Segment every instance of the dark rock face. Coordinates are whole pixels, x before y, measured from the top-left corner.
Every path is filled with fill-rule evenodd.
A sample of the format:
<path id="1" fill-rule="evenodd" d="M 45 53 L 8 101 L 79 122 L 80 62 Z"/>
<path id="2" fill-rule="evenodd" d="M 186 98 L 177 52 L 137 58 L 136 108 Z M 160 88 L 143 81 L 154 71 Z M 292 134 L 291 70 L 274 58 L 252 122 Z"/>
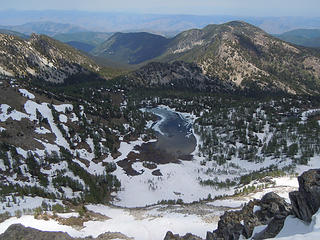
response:
<path id="1" fill-rule="evenodd" d="M 254 215 L 253 210 L 254 206 L 256 202 L 255 201 L 251 201 L 241 209 L 243 210 L 235 211 L 225 212 L 225 214 L 220 217 L 218 224 L 218 228 L 211 236 L 212 239 L 229 239 L 231 240 L 238 239 L 243 233 L 245 237 L 251 237 L 254 226 L 258 224 L 258 218 Z"/>
<path id="2" fill-rule="evenodd" d="M 257 211 L 256 214 L 259 219 L 259 220 L 263 225 L 267 224 L 275 217 L 280 218 L 278 219 L 285 218 L 291 213 L 291 207 L 289 203 L 288 203 L 282 198 L 276 194 L 272 192 L 270 192 L 263 196 L 261 200 L 260 199 L 260 204 L 261 210 Z"/>
<path id="3" fill-rule="evenodd" d="M 271 192 L 263 196 L 263 197 L 260 201 L 261 210 L 257 211 L 256 214 L 260 222 L 259 226 L 260 225 L 268 225 L 264 230 L 259 233 L 255 234 L 253 237 L 254 240 L 261 239 L 274 238 L 281 230 L 283 228 L 284 222 L 287 216 L 291 214 L 291 206 L 284 199 L 280 197 L 276 194 Z"/>
<path id="4" fill-rule="evenodd" d="M 246 238 L 251 237 L 255 227 L 261 225 L 268 225 L 268 227 L 259 235 L 254 236 L 254 239 L 264 239 L 270 237 L 275 237 L 280 231 L 282 229 L 285 218 L 291 213 L 291 208 L 289 204 L 285 202 L 285 200 L 276 194 L 272 192 L 265 194 L 261 200 L 257 200 L 251 201 L 246 205 L 244 206 L 242 210 L 231 212 L 226 212 L 220 219 L 218 223 L 218 229 L 213 232 L 207 234 L 207 240 L 216 239 L 227 239 L 234 240 L 238 239 L 242 235 Z M 255 206 L 259 207 L 254 211 Z"/>
<path id="5" fill-rule="evenodd" d="M 320 169 L 313 169 L 303 173 L 302 175 L 298 177 L 299 185 L 299 190 L 289 193 L 289 195 L 292 205 L 294 215 L 298 218 L 302 220 L 310 223 L 313 215 L 317 212 L 320 206 Z"/>
<path id="6" fill-rule="evenodd" d="M 253 238 L 255 240 L 265 239 L 277 237 L 275 236 L 280 232 L 283 227 L 286 217 L 283 217 L 275 216 L 264 230 L 254 235 Z"/>

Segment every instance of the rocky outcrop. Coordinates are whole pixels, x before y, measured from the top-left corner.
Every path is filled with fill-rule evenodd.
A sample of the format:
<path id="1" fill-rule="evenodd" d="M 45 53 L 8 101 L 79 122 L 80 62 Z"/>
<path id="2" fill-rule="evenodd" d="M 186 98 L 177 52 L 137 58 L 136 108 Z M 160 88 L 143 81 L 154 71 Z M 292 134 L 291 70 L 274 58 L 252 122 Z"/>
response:
<path id="1" fill-rule="evenodd" d="M 290 193 L 289 195 L 292 205 L 294 215 L 298 218 L 302 220 L 310 223 L 313 215 L 317 212 L 320 206 L 320 169 L 313 169 L 303 173 L 302 175 L 298 177 L 299 186 L 299 190 Z"/>
<path id="2" fill-rule="evenodd" d="M 284 224 L 284 222 L 287 216 L 292 213 L 290 204 L 287 203 L 284 199 L 280 197 L 276 194 L 272 192 L 265 194 L 260 201 L 261 210 L 257 211 L 256 214 L 258 218 L 261 225 L 268 225 L 264 230 L 254 235 L 252 239 L 261 239 L 274 238 L 281 230 Z"/>
<path id="3" fill-rule="evenodd" d="M 290 192 L 289 195 L 292 206 L 275 193 L 271 192 L 263 196 L 261 200 L 255 200 L 251 201 L 238 211 L 225 212 L 220 218 L 217 230 L 207 233 L 206 240 L 216 240 L 221 239 L 236 240 L 243 236 L 246 238 L 251 238 L 256 240 L 274 238 L 280 232 L 283 227 L 285 220 L 288 215 L 293 215 L 302 220 L 310 223 L 313 215 L 317 212 L 320 207 L 320 169 L 313 169 L 303 173 L 302 175 L 298 177 L 299 187 L 299 191 Z M 262 225 L 268 225 L 265 229 L 258 233 L 252 236 L 253 231 L 255 227 Z M 166 240 L 185 239 L 168 232 Z"/>
<path id="4" fill-rule="evenodd" d="M 262 200 L 254 200 L 245 205 L 241 210 L 225 212 L 220 218 L 217 230 L 211 232 L 207 232 L 206 240 L 214 240 L 221 239 L 236 240 L 243 236 L 246 238 L 252 237 L 253 231 L 256 226 L 265 225 L 269 225 L 263 231 L 255 235 L 253 239 L 258 239 L 273 238 L 279 233 L 283 226 L 285 220 L 288 215 L 291 214 L 291 206 L 283 198 L 272 192 L 270 192 L 263 196 Z M 166 236 L 165 240 L 174 240 L 197 239 L 202 239 L 200 238 L 191 238 L 195 236 L 190 234 L 180 238 L 178 235 L 174 235 L 169 231 Z"/>
<path id="5" fill-rule="evenodd" d="M 189 233 L 184 236 L 180 237 L 178 234 L 174 234 L 170 231 L 168 231 L 164 239 L 165 240 L 202 240 L 202 238 L 201 238 Z"/>
<path id="6" fill-rule="evenodd" d="M 218 223 L 218 229 L 213 232 L 207 234 L 207 240 L 220 239 L 239 239 L 241 235 L 247 238 L 251 237 L 253 233 L 254 227 L 261 225 L 269 225 L 263 232 L 259 233 L 261 235 L 255 235 L 253 239 L 263 239 L 267 237 L 273 237 L 277 235 L 282 228 L 285 219 L 291 212 L 291 206 L 283 199 L 273 192 L 265 194 L 261 200 L 255 200 L 251 201 L 240 210 L 232 212 L 226 212 L 220 219 Z"/>
<path id="7" fill-rule="evenodd" d="M 211 240 L 214 239 L 238 239 L 243 233 L 247 237 L 251 236 L 254 226 L 258 224 L 258 220 L 253 211 L 254 206 L 258 202 L 254 201 L 251 201 L 246 205 L 239 211 L 235 211 L 225 212 L 225 214 L 221 216 L 218 225 L 218 229 L 212 233 L 207 233 L 207 239 Z"/>

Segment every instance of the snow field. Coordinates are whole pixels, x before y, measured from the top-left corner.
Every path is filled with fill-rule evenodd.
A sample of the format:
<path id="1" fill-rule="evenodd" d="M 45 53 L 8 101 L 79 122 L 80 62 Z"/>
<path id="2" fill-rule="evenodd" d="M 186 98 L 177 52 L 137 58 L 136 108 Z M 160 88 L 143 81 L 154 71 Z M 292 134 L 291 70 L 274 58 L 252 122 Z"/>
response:
<path id="1" fill-rule="evenodd" d="M 183 235 L 189 232 L 192 232 L 197 235 L 205 238 L 207 231 L 217 227 L 216 223 L 207 222 L 199 216 L 192 214 L 188 214 L 165 211 L 161 211 L 161 208 L 151 208 L 138 215 L 128 210 L 100 205 L 90 205 L 86 206 L 88 210 L 104 215 L 110 218 L 110 219 L 102 221 L 89 221 L 84 223 L 84 228 L 77 230 L 69 226 L 62 225 L 52 219 L 47 221 L 34 219 L 34 217 L 26 215 L 19 218 L 13 217 L 0 224 L 0 234 L 4 232 L 10 225 L 18 223 L 22 224 L 27 227 L 30 227 L 45 231 L 60 231 L 68 233 L 71 237 L 84 237 L 91 236 L 95 237 L 106 232 L 120 232 L 137 240 L 162 240 L 168 230 Z M 68 213 L 66 214 L 59 214 L 58 216 L 65 218 L 72 217 L 78 217 L 77 213 Z"/>

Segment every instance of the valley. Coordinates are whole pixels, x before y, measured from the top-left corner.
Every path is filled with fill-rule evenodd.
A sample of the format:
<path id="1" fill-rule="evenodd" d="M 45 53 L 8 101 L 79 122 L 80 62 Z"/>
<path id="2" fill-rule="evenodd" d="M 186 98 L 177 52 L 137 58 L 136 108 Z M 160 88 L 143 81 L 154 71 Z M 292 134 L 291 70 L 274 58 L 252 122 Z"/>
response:
<path id="1" fill-rule="evenodd" d="M 5 94 L 15 94 L 15 99 L 20 99 L 20 106 L 7 100 L 1 107 L 1 131 L 2 147 L 6 147 L 5 142 L 12 144 L 17 148 L 2 149 L 2 156 L 7 156 L 1 162 L 2 179 L 11 187 L 2 189 L 2 213 L 17 216 L 6 220 L 0 226 L 3 233 L 10 224 L 30 222 L 28 226 L 48 231 L 62 230 L 74 237 L 97 236 L 105 231 L 120 232 L 129 238 L 144 239 L 162 239 L 168 230 L 184 235 L 190 231 L 204 238 L 207 231 L 216 228 L 220 216 L 226 210 L 237 209 L 250 199 L 259 198 L 266 192 L 277 192 L 288 200 L 288 192 L 297 189 L 296 175 L 310 168 L 319 167 L 318 130 L 320 126 L 317 119 L 319 114 L 317 98 L 310 100 L 298 97 L 275 97 L 271 100 L 250 98 L 227 98 L 214 94 L 193 93 L 189 94 L 176 92 L 172 95 L 167 90 L 146 93 L 149 97 L 139 94 L 129 94 L 120 89 L 108 88 L 91 89 L 95 94 L 87 94 L 84 99 L 88 100 L 94 96 L 90 104 L 85 101 L 77 106 L 67 101 L 62 102 L 56 101 L 64 95 L 53 95 L 50 101 L 40 90 L 9 77 L 2 79 L 1 86 Z M 84 201 L 89 205 L 85 205 L 86 211 L 104 212 L 110 220 L 96 220 L 84 219 L 84 227 L 64 226 L 56 220 L 30 220 L 31 215 L 58 212 L 81 219 L 76 206 Z M 114 137 L 114 145 L 107 145 L 105 128 L 94 130 L 92 124 L 85 126 L 86 122 L 100 121 L 97 109 L 104 106 L 101 101 L 108 103 L 102 113 L 108 116 L 110 107 L 118 108 L 118 115 L 109 115 L 118 121 L 104 121 L 103 125 L 114 129 L 109 131 Z M 15 126 L 23 119 L 33 122 L 34 134 L 26 135 L 27 131 L 23 129 L 24 137 L 14 132 Z M 71 130 L 82 120 L 82 136 Z M 174 146 L 169 154 L 164 153 L 163 149 L 167 149 L 167 143 Z M 175 141 L 180 142 L 183 137 L 187 140 L 185 144 L 175 146 Z M 109 200 L 112 205 L 92 205 L 88 203 L 105 203 Z M 101 185 L 96 188 L 90 181 L 101 181 Z M 83 137 L 95 131 L 101 136 Z M 129 224 L 118 228 L 118 221 L 124 221 Z M 30 140 L 17 141 L 32 136 L 34 143 L 30 144 Z M 152 144 L 149 154 L 144 145 Z M 191 155 L 186 159 L 180 155 L 184 152 Z M 101 227 L 101 232 L 93 231 L 99 225 L 107 227 Z M 41 174 L 47 174 L 47 181 L 41 178 Z M 102 187 L 109 191 L 98 194 Z M 17 167 L 21 169 L 21 175 L 15 173 Z M 131 166 L 129 170 L 123 163 L 127 162 Z M 28 160 L 32 155 L 37 163 Z M 103 194 L 110 194 L 108 199 L 104 198 Z M 169 161 L 163 161 L 167 155 Z"/>

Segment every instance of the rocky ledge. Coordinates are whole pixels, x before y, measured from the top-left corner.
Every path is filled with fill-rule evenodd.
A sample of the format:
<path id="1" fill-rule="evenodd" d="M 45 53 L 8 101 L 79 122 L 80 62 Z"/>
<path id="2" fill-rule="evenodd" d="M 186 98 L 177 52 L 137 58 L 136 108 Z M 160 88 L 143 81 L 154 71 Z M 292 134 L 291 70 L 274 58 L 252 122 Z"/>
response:
<path id="1" fill-rule="evenodd" d="M 282 229 L 287 216 L 292 215 L 306 222 L 310 223 L 312 217 L 318 210 L 320 206 L 320 169 L 313 169 L 303 173 L 302 175 L 298 177 L 299 185 L 299 189 L 300 190 L 288 193 L 292 204 L 287 203 L 283 198 L 272 192 L 268 193 L 263 196 L 261 200 L 253 200 L 246 204 L 241 210 L 225 212 L 220 218 L 217 229 L 212 232 L 207 232 L 206 240 L 218 240 L 222 239 L 233 240 L 237 240 L 242 236 L 245 238 L 261 239 L 274 238 Z M 175 235 L 169 231 L 163 240 L 204 240 L 190 233 L 184 236 Z M 254 228 L 263 225 L 268 225 L 261 232 L 257 233 L 253 236 L 253 232 Z"/>

